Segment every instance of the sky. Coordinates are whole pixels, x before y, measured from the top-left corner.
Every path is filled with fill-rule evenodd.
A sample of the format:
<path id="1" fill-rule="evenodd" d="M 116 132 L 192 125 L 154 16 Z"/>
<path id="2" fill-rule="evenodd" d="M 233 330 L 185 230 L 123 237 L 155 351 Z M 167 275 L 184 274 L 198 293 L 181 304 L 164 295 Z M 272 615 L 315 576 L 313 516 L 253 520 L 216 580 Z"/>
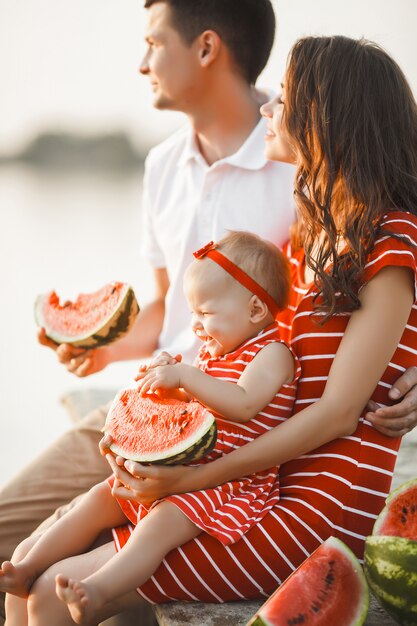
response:
<path id="1" fill-rule="evenodd" d="M 153 111 L 150 91 L 146 78 L 138 76 L 137 69 L 144 50 L 143 35 L 146 16 L 141 0 L 18 0 L 0 0 L 0 153 L 17 149 L 42 129 L 61 129 L 89 133 L 126 130 L 137 145 L 151 145 L 164 137 L 182 122 L 182 114 Z M 417 39 L 415 32 L 417 21 L 417 0 L 273 0 L 279 23 L 276 43 L 269 63 L 257 84 L 277 89 L 284 70 L 287 53 L 297 37 L 307 34 L 343 34 L 355 37 L 365 36 L 383 45 L 401 65 L 417 95 Z"/>

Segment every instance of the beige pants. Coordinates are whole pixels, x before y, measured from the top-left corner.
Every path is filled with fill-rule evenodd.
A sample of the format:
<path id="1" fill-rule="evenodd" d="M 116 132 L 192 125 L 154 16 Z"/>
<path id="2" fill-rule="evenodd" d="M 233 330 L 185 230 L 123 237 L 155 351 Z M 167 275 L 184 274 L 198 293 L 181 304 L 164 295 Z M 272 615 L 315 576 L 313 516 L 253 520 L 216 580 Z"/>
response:
<path id="1" fill-rule="evenodd" d="M 73 499 L 88 490 L 95 484 L 105 479 L 111 472 L 107 461 L 100 455 L 98 443 L 102 436 L 101 430 L 109 406 L 104 406 L 93 411 L 78 422 L 76 426 L 62 436 L 4 487 L 0 491 L 0 562 L 10 558 L 16 546 L 42 523 L 42 527 L 49 525 L 73 505 Z M 0 594 L 0 626 L 4 625 L 4 594 Z"/>

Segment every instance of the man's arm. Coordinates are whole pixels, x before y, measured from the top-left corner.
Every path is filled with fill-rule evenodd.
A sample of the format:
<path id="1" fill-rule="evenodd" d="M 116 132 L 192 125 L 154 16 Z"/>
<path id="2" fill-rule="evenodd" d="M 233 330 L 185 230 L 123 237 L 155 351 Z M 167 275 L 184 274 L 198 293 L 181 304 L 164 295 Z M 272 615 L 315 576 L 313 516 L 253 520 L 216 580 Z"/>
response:
<path id="1" fill-rule="evenodd" d="M 405 435 L 417 426 L 417 367 L 415 366 L 406 370 L 402 376 L 397 380 L 389 391 L 389 395 L 391 399 L 398 402 L 394 405 L 381 408 L 374 402 L 368 402 L 368 412 L 365 417 L 383 434 L 392 437 L 397 437 Z"/>
<path id="2" fill-rule="evenodd" d="M 154 269 L 155 291 L 155 299 L 142 309 L 134 325 L 128 334 L 118 341 L 107 346 L 87 350 L 74 347 L 69 344 L 62 344 L 58 345 L 46 337 L 44 330 L 39 330 L 38 339 L 41 344 L 47 346 L 56 351 L 58 360 L 65 366 L 67 370 L 79 377 L 85 377 L 100 371 L 112 362 L 149 357 L 158 346 L 158 342 L 164 320 L 165 310 L 165 299 L 169 286 L 168 274 L 165 268 Z"/>

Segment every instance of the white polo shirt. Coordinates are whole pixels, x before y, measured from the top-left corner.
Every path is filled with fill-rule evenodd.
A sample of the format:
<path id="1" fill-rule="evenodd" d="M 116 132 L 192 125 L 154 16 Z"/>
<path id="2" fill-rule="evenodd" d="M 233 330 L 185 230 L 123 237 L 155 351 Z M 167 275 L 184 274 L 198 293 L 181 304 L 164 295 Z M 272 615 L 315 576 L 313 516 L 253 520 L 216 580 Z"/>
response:
<path id="1" fill-rule="evenodd" d="M 143 254 L 154 268 L 167 268 L 170 284 L 166 300 L 166 313 L 159 346 L 172 354 L 181 353 L 185 361 L 192 362 L 200 345 L 190 327 L 190 314 L 183 291 L 183 277 L 185 269 L 193 260 L 192 253 L 212 239 L 216 241 L 226 235 L 229 230 L 244 230 L 253 232 L 281 247 L 288 238 L 289 228 L 295 217 L 293 197 L 294 166 L 268 161 L 264 154 L 265 119 L 261 119 L 247 139 L 236 153 L 218 161 L 209 166 L 199 151 L 194 133 L 188 125 L 151 150 L 145 164 L 144 189 L 144 226 L 142 244 Z"/>

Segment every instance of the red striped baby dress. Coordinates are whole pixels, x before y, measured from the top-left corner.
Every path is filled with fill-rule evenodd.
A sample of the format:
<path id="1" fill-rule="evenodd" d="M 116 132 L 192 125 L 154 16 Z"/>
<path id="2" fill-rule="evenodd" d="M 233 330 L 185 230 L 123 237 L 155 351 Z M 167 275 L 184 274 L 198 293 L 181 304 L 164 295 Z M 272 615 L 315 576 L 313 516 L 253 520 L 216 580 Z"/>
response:
<path id="1" fill-rule="evenodd" d="M 259 522 L 267 512 L 271 510 L 279 500 L 279 469 L 275 467 L 262 472 L 229 482 L 215 488 L 164 498 L 175 504 L 194 524 L 226 545 L 238 541 L 251 527 Z M 251 441 L 263 433 L 279 424 L 291 415 L 295 398 L 295 382 L 299 375 L 299 367 L 292 382 L 281 387 L 272 401 L 256 416 L 244 424 L 230 421 L 215 414 L 218 434 L 215 448 L 201 462 L 210 462 Z M 278 324 L 274 322 L 261 331 L 257 336 L 248 340 L 231 353 L 218 357 L 212 357 L 203 347 L 198 357 L 197 366 L 209 375 L 231 383 L 237 383 L 246 367 L 264 347 L 272 343 L 281 343 Z M 133 501 L 117 500 L 128 518 L 135 523 L 144 517 L 150 509 Z"/>
<path id="2" fill-rule="evenodd" d="M 236 542 L 226 545 L 210 534 L 203 532 L 195 539 L 169 553 L 154 574 L 138 591 L 151 602 L 161 603 L 173 600 L 219 602 L 267 596 L 321 543 L 331 535 L 336 535 L 350 546 L 360 559 L 363 555 L 364 539 L 370 532 L 389 490 L 400 440 L 388 438 L 377 432 L 362 414 L 355 432 L 350 436 L 341 438 L 282 465 L 280 469 L 280 495 L 275 505 Z M 281 336 L 290 343 L 301 363 L 302 373 L 297 385 L 295 412 L 300 411 L 320 398 L 324 390 L 331 365 L 349 320 L 350 314 L 338 314 L 320 327 L 311 316 L 315 286 L 304 284 L 302 279 L 305 260 L 303 251 L 294 252 L 288 248 L 293 280 L 290 307 L 280 318 Z M 366 264 L 362 282 L 363 286 L 386 266 L 408 267 L 416 277 L 417 253 L 417 218 L 409 213 L 395 211 L 384 216 L 381 227 L 397 236 L 382 232 Z M 371 398 L 383 406 L 390 403 L 387 393 L 391 385 L 406 368 L 417 363 L 417 307 L 415 302 L 398 346 Z M 114 535 L 118 550 L 128 539 L 132 527 L 125 526 Z"/>

